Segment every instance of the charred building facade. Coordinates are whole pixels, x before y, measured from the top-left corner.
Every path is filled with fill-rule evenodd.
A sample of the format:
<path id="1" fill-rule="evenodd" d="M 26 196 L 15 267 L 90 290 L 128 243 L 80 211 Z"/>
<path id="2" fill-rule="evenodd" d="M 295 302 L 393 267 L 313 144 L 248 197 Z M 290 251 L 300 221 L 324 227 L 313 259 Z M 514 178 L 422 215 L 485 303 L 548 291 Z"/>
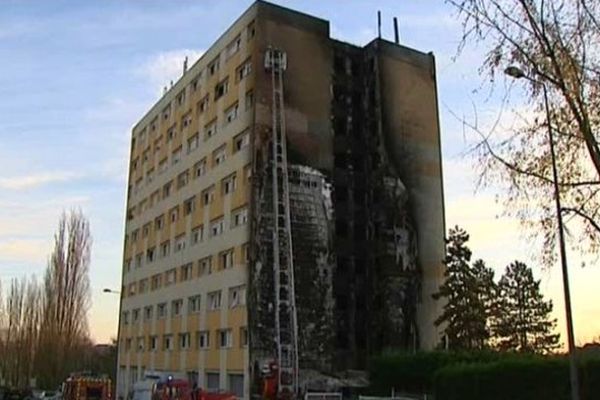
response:
<path id="1" fill-rule="evenodd" d="M 133 128 L 119 339 L 118 392 L 124 396 L 145 371 L 178 372 L 203 388 L 231 390 L 247 399 L 260 385 L 269 364 L 278 366 L 280 387 L 322 389 L 322 376 L 334 378 L 344 371 L 366 368 L 370 357 L 389 349 L 432 349 L 441 339 L 434 323 L 442 306 L 431 298 L 443 279 L 444 219 L 439 127 L 434 56 L 378 38 L 363 47 L 331 39 L 327 21 L 258 0 L 240 17 Z"/>
<path id="2" fill-rule="evenodd" d="M 289 182 L 290 224 L 296 319 L 297 361 L 300 372 L 315 370 L 326 373 L 365 368 L 371 356 L 393 348 L 412 349 L 432 349 L 440 337 L 434 322 L 441 308 L 431 297 L 443 279 L 444 215 L 435 68 L 434 57 L 378 38 L 362 48 L 331 39 L 327 21 L 258 2 L 258 36 L 265 45 L 260 59 L 269 58 L 269 52 L 285 52 L 285 68 L 281 70 L 280 90 L 277 75 L 272 76 L 267 64 L 256 75 L 257 105 L 253 142 L 254 200 L 255 207 L 252 215 L 249 314 L 251 355 L 258 366 L 272 357 L 277 345 L 277 303 L 288 294 L 279 294 L 272 239 L 286 222 L 274 225 L 273 181 L 285 179 Z M 277 168 L 277 120 L 285 118 L 285 141 L 287 173 L 274 178 Z M 275 94 L 281 91 L 284 102 L 281 111 Z M 309 380 L 299 376 L 300 383 L 310 388 Z M 286 211 L 281 207 L 277 215 L 282 218 Z"/>

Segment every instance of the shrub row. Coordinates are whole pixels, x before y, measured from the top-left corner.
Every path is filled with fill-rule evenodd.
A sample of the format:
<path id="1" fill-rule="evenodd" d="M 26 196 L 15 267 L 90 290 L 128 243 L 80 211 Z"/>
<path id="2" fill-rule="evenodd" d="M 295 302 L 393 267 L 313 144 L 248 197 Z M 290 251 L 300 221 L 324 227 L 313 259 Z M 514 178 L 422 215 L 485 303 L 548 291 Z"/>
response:
<path id="1" fill-rule="evenodd" d="M 568 400 L 570 392 L 568 358 L 561 356 L 541 356 L 484 352 L 459 353 L 451 352 L 433 352 L 428 353 L 383 355 L 373 360 L 370 366 L 370 394 L 389 395 L 392 389 L 398 392 L 421 393 L 434 394 L 436 400 L 537 400 Z M 588 358 L 580 360 L 579 371 L 582 400 L 600 399 L 600 358 Z"/>

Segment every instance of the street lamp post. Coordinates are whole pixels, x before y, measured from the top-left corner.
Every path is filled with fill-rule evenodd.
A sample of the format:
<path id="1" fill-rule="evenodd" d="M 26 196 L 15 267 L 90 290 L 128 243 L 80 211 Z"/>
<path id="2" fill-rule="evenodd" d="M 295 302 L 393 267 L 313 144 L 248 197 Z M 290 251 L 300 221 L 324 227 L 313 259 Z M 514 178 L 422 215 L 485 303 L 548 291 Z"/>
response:
<path id="1" fill-rule="evenodd" d="M 568 341 L 568 348 L 570 364 L 571 396 L 573 400 L 580 400 L 578 377 L 576 351 L 574 334 L 571 301 L 567 262 L 561 204 L 555 153 L 554 142 L 551 125 L 551 115 L 548 101 L 547 88 L 545 82 L 531 77 L 527 75 L 519 68 L 515 66 L 510 66 L 505 71 L 506 74 L 517 79 L 524 78 L 542 86 L 543 92 L 546 115 L 553 176 L 554 197 L 555 201 L 559 240 L 559 249 L 562 273 Z"/>
<path id="2" fill-rule="evenodd" d="M 121 381 L 120 374 L 120 353 L 121 353 L 120 345 L 121 321 L 121 309 L 122 301 L 121 292 L 119 291 L 108 288 L 104 288 L 102 293 L 112 294 L 116 294 L 120 296 L 119 303 L 118 325 L 117 328 L 117 359 L 116 372 L 115 393 L 115 398 L 121 398 L 118 395 L 119 387 L 118 389 L 117 383 Z"/>

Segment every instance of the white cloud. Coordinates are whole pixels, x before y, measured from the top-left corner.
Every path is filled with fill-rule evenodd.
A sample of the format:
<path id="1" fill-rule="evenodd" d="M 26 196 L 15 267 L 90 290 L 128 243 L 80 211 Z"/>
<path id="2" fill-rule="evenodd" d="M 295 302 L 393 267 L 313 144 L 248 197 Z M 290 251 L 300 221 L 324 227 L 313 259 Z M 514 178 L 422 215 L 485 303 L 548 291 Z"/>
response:
<path id="1" fill-rule="evenodd" d="M 183 65 L 186 55 L 188 58 L 188 66 L 191 67 L 203 54 L 205 50 L 193 49 L 179 49 L 159 53 L 150 58 L 137 72 L 139 74 L 144 77 L 154 86 L 158 87 L 160 91 L 163 86 L 169 86 L 171 79 L 174 83 L 182 74 L 183 70 Z"/>
<path id="2" fill-rule="evenodd" d="M 4 178 L 0 178 L 0 188 L 11 190 L 18 190 L 29 189 L 52 183 L 64 182 L 79 178 L 83 175 L 79 173 L 64 171 L 57 171 L 55 172 L 43 172 L 34 174 Z"/>

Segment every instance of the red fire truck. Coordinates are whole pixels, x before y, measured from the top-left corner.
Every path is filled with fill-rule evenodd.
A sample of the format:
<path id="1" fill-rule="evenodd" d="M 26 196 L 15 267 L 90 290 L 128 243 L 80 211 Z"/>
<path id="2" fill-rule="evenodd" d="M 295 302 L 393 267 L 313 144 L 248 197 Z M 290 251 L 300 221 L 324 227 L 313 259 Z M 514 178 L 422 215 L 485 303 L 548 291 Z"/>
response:
<path id="1" fill-rule="evenodd" d="M 85 374 L 73 374 L 62 384 L 63 400 L 111 400 L 111 380 L 107 378 L 90 376 Z"/>

